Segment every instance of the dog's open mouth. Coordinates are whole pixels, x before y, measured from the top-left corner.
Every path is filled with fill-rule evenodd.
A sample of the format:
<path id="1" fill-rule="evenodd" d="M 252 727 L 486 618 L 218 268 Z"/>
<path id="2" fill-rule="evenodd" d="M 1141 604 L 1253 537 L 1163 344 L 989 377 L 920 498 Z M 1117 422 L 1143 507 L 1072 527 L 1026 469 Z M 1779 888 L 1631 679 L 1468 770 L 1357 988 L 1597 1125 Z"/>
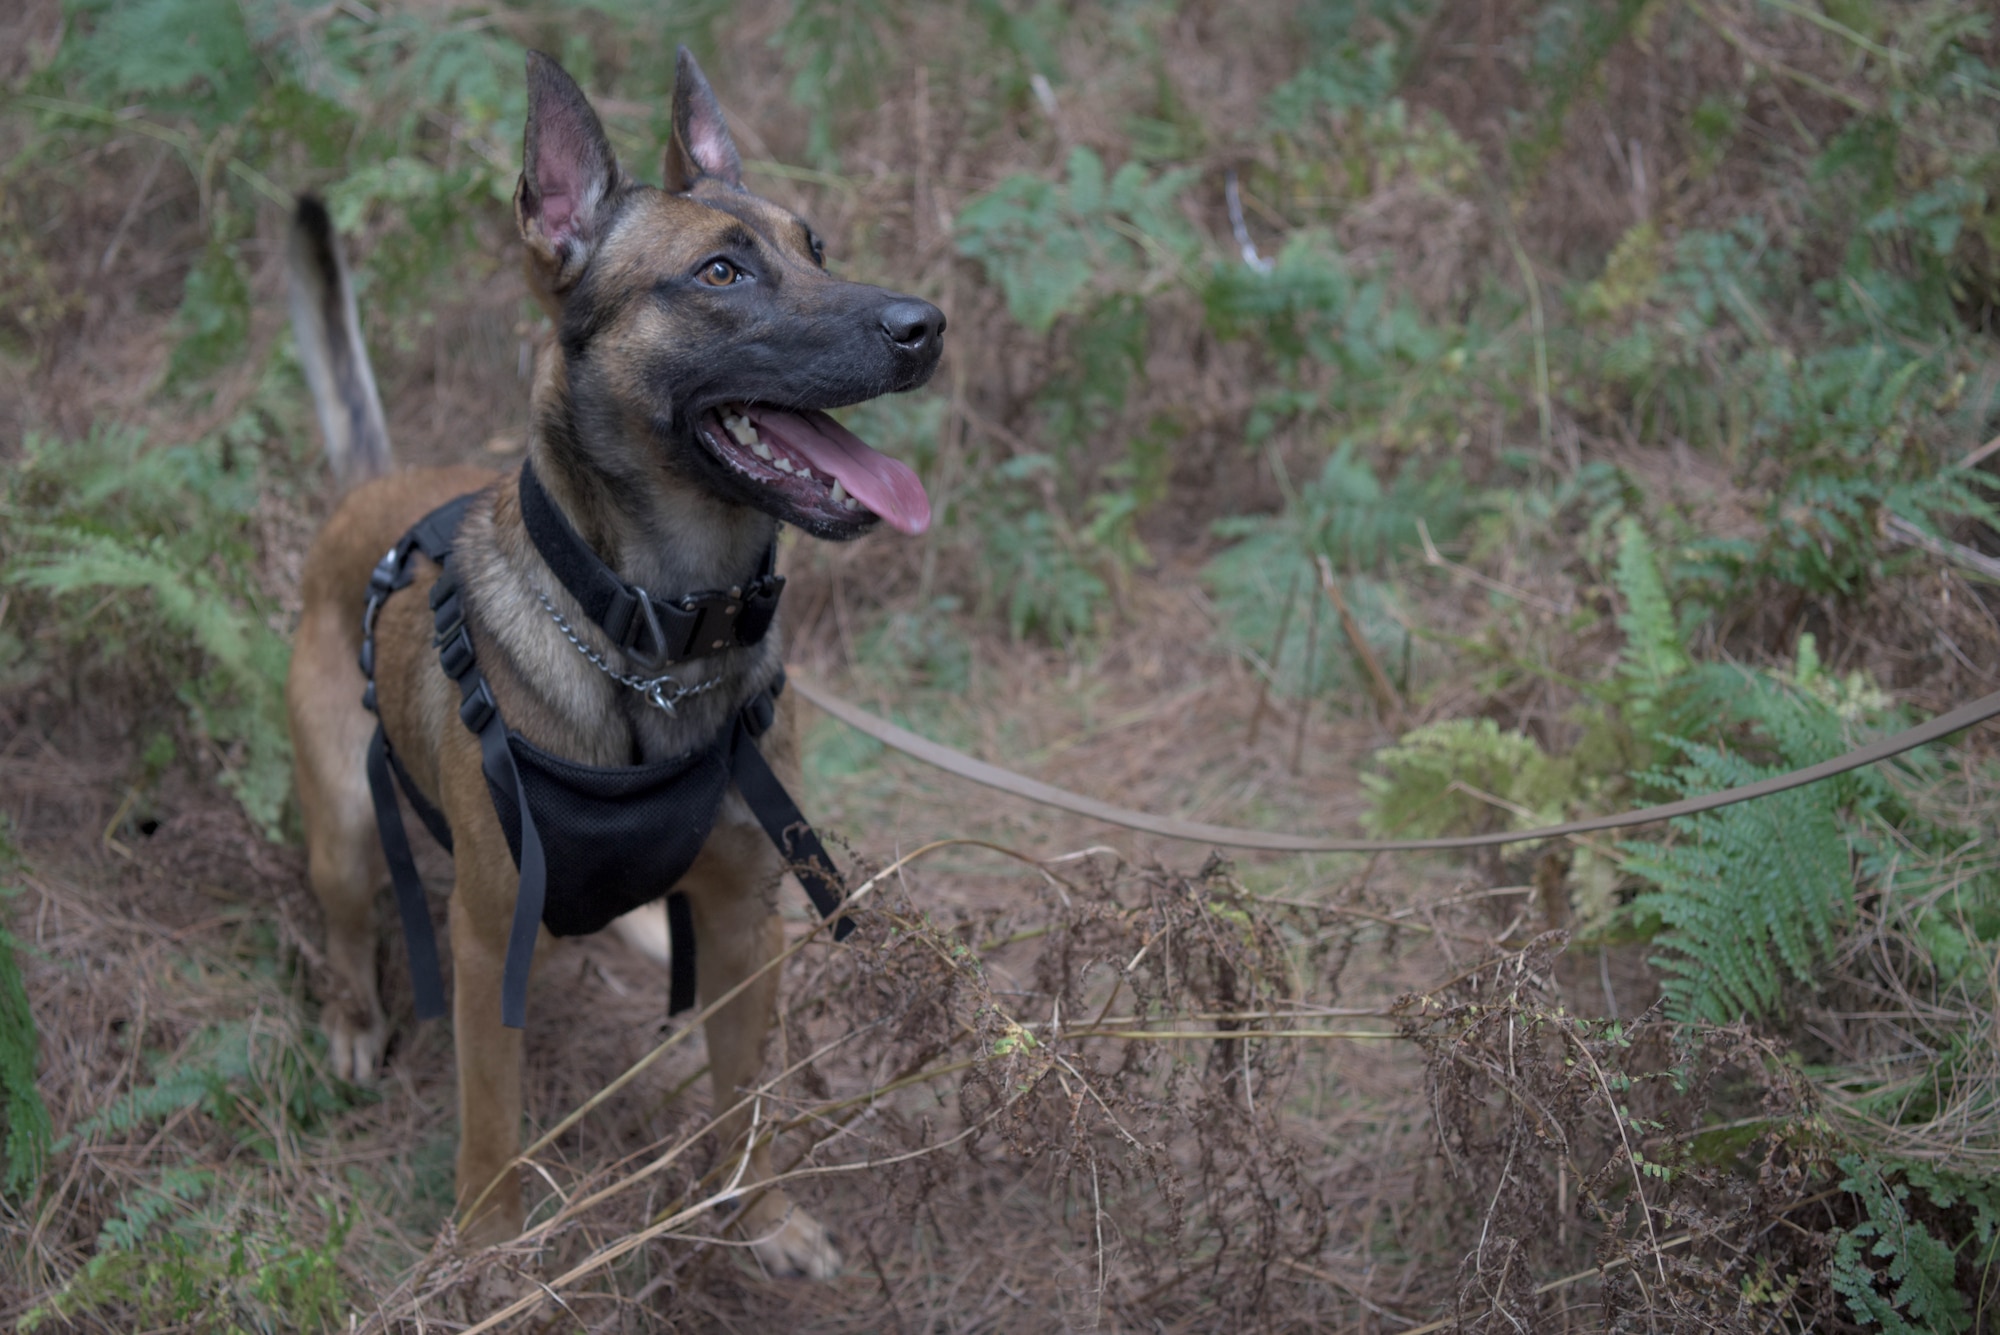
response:
<path id="1" fill-rule="evenodd" d="M 740 475 L 780 495 L 789 507 L 836 526 L 862 525 L 877 516 L 899 532 L 915 536 L 928 529 L 931 504 L 920 480 L 908 466 L 875 450 L 821 410 L 789 411 L 733 402 L 703 413 L 699 428 L 713 452 Z"/>

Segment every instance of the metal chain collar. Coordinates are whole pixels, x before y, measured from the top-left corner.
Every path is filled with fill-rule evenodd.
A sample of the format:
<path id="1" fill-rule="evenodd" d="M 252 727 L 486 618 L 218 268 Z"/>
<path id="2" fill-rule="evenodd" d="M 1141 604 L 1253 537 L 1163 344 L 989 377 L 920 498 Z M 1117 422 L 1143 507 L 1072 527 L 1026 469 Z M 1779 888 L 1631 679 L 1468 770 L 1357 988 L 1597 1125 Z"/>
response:
<path id="1" fill-rule="evenodd" d="M 702 694 L 722 684 L 724 677 L 718 676 L 693 686 L 682 685 L 672 674 L 666 674 L 645 678 L 619 671 L 577 635 L 567 619 L 540 588 L 534 588 L 535 595 L 570 644 L 601 672 L 623 685 L 642 694 L 649 703 L 670 715 L 675 714 L 677 705 L 682 701 Z"/>

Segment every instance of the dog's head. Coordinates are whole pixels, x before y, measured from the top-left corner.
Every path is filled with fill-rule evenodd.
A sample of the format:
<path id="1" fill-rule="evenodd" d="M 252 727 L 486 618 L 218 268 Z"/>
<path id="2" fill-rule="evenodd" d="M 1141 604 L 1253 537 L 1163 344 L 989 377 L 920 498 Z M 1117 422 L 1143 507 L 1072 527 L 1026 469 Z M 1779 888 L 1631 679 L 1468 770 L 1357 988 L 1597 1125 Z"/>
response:
<path id="1" fill-rule="evenodd" d="M 638 465 L 661 467 L 731 502 L 748 505 L 828 539 L 854 538 L 880 519 L 906 534 L 922 532 L 930 520 L 929 498 L 909 467 L 870 448 L 826 414 L 832 409 L 924 385 L 938 363 L 946 319 L 935 306 L 913 297 L 832 277 L 826 270 L 821 240 L 800 217 L 743 189 L 740 158 L 712 91 L 690 53 L 681 48 L 662 190 L 634 182 L 620 170 L 598 118 L 575 82 L 549 57 L 530 53 L 524 167 L 514 200 L 531 286 L 555 318 L 579 441 L 646 438 L 659 455 L 647 461 L 595 459 L 615 477 Z"/>

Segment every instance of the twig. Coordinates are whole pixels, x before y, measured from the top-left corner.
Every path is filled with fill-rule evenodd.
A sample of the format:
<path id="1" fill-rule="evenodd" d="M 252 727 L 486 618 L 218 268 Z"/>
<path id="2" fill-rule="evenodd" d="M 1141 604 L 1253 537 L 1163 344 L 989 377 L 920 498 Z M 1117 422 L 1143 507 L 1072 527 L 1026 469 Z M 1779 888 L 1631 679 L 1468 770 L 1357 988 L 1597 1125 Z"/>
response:
<path id="1" fill-rule="evenodd" d="M 222 142 L 221 135 L 211 142 L 206 152 L 198 147 L 194 138 L 177 130 L 139 118 L 129 118 L 90 104 L 32 94 L 18 94 L 12 100 L 19 104 L 120 130 L 128 130 L 149 136 L 177 150 L 191 160 L 202 161 L 208 153 L 217 153 Z M 292 196 L 278 187 L 260 172 L 233 154 L 221 153 L 222 165 L 271 203 L 289 211 L 294 202 Z M 204 172 L 197 176 L 198 181 L 206 177 Z"/>
<path id="2" fill-rule="evenodd" d="M 1388 678 L 1345 598 L 1328 557 L 1322 553 L 1315 557 L 1322 587 L 1333 604 L 1344 632 L 1366 671 L 1380 719 L 1393 733 L 1400 734 L 1404 729 L 1403 704 L 1394 686 Z"/>
<path id="3" fill-rule="evenodd" d="M 1458 575 L 1479 586 L 1558 616 L 1565 615 L 1567 609 L 1549 600 L 1499 581 L 1442 556 L 1434 543 L 1423 518 L 1418 516 L 1416 524 L 1424 550 L 1426 564 Z"/>
<path id="4" fill-rule="evenodd" d="M 1289 770 L 1294 775 L 1299 775 L 1306 732 L 1314 698 L 1317 630 L 1317 601 L 1307 599 L 1306 647 L 1301 692 L 1290 759 Z"/>
<path id="5" fill-rule="evenodd" d="M 1610 1272 L 1631 1263 L 1631 1257 L 1618 1257 L 1609 1262 L 1542 1284 L 1533 1290 L 1534 1296 L 1540 1296 Z M 1399 1331 L 1395 1335 L 1432 1335 L 1450 1329 L 1459 1324 L 1458 1318 L 1454 1317 Z M 1693 1241 L 1693 1234 L 1682 1234 L 1657 1245 L 1657 1251 L 1663 1251 Z"/>
<path id="6" fill-rule="evenodd" d="M 1370 1311 L 1382 1316 L 1402 1320 L 1410 1319 L 1402 1314 L 1378 1305 L 1357 1285 L 1334 1273 L 1286 1257 L 1280 1258 L 1280 1263 L 1292 1271 L 1335 1287 L 1354 1298 Z"/>
<path id="7" fill-rule="evenodd" d="M 1899 515 L 1884 511 L 1880 529 L 1884 537 L 1901 545 L 1915 547 L 1930 553 L 1965 571 L 2000 583 L 2000 560 L 1959 544 L 1935 537 Z M 2000 445 L 1999 437 L 1992 445 Z"/>
<path id="8" fill-rule="evenodd" d="M 1874 108 L 1864 100 L 1809 73 L 1789 66 L 1766 53 L 1748 38 L 1722 22 L 1697 0 L 1689 7 L 1749 62 L 1795 82 L 1862 115 L 1873 114 Z"/>
<path id="9" fill-rule="evenodd" d="M 1064 1035 L 1067 1039 L 1106 1038 L 1159 1041 L 1223 1041 L 1249 1039 L 1333 1039 L 1356 1041 L 1397 1040 L 1413 1037 L 1399 1031 L 1339 1030 L 1312 1028 L 1281 1030 L 1169 1030 L 1073 1028 Z"/>
<path id="10" fill-rule="evenodd" d="M 1850 42 L 1867 53 L 1898 64 L 1916 63 L 1918 58 L 1907 52 L 1884 46 L 1832 18 L 1794 0 L 1765 0 L 1773 7 L 1798 17 Z M 1980 82 L 1968 75 L 1952 70 L 1947 76 L 1965 87 L 2000 102 L 2000 88 Z"/>
<path id="11" fill-rule="evenodd" d="M 562 1289 L 649 1243 L 674 1232 L 717 1205 L 727 1203 L 732 1193 L 718 1191 L 654 1225 L 625 1235 L 595 1251 L 542 1288 Z M 813 1166 L 778 1174 L 758 1184 L 766 1188 L 809 1178 L 888 1167 L 941 1151 L 980 1134 L 990 1122 L 1014 1106 L 1011 1100 L 1000 1105 L 974 1125 L 941 1142 L 894 1155 L 847 1164 Z M 462 1335 L 480 1335 L 538 1306 L 545 1298 L 539 1291 L 519 1299 L 465 1330 Z"/>
<path id="12" fill-rule="evenodd" d="M 821 918 L 793 944 L 696 1012 L 685 1024 L 524 1149 L 497 1174 L 462 1213 L 469 1219 L 492 1191 L 532 1157 L 543 1150 L 691 1034 L 699 1031 L 706 1020 L 757 982 L 766 973 L 778 968 L 813 942 L 835 918 Z M 932 841 L 910 852 L 869 878 L 843 902 L 851 908 L 889 876 L 914 861 L 940 849 L 956 845 L 983 847 L 1034 866 L 1034 860 L 1009 848 L 978 839 L 957 838 Z"/>
<path id="13" fill-rule="evenodd" d="M 1971 451 L 1954 465 L 1957 470 L 1964 471 L 1972 469 L 1996 453 L 2000 453 L 2000 435 L 1996 435 L 1993 439 Z"/>
<path id="14" fill-rule="evenodd" d="M 1553 420 L 1547 346 L 1540 286 L 1532 262 L 1518 240 L 1508 206 L 1503 202 L 1500 207 L 1506 241 L 1520 271 L 1529 296 L 1536 374 L 1536 399 L 1543 459 L 1548 459 L 1553 449 Z M 1569 460 L 1573 472 L 1580 464 L 1580 457 Z"/>
<path id="15" fill-rule="evenodd" d="M 1285 601 L 1281 610 L 1273 646 L 1269 660 L 1270 670 L 1260 676 L 1259 688 L 1249 728 L 1248 745 L 1255 749 L 1262 718 L 1266 710 L 1270 690 L 1295 605 L 1299 573 L 1294 570 Z"/>
<path id="16" fill-rule="evenodd" d="M 1667 1282 L 1663 1262 L 1659 1261 L 1658 1254 L 1662 1249 L 1652 1218 L 1653 1208 L 1644 1195 L 1643 1184 L 1638 1156 L 1627 1133 L 1626 1114 L 1619 1104 L 1599 1063 L 1586 1045 L 1579 1041 L 1575 1048 L 1590 1064 L 1604 1095 L 1625 1152 L 1634 1187 L 1634 1194 L 1641 1211 L 1643 1222 L 1652 1241 L 1661 1283 Z"/>

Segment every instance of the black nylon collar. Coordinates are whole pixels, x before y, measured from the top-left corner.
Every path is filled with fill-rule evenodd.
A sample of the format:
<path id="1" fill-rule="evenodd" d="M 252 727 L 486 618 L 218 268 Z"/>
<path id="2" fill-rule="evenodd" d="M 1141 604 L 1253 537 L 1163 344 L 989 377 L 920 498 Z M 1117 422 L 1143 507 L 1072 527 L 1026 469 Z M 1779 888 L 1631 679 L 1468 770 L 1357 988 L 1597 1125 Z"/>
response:
<path id="1" fill-rule="evenodd" d="M 743 585 L 664 598 L 622 580 L 581 538 L 542 487 L 530 462 L 524 462 L 518 483 L 523 520 L 531 540 L 560 583 L 618 647 L 648 669 L 759 643 L 772 624 L 785 579 L 775 573 L 776 542 L 766 550 L 757 575 Z"/>

